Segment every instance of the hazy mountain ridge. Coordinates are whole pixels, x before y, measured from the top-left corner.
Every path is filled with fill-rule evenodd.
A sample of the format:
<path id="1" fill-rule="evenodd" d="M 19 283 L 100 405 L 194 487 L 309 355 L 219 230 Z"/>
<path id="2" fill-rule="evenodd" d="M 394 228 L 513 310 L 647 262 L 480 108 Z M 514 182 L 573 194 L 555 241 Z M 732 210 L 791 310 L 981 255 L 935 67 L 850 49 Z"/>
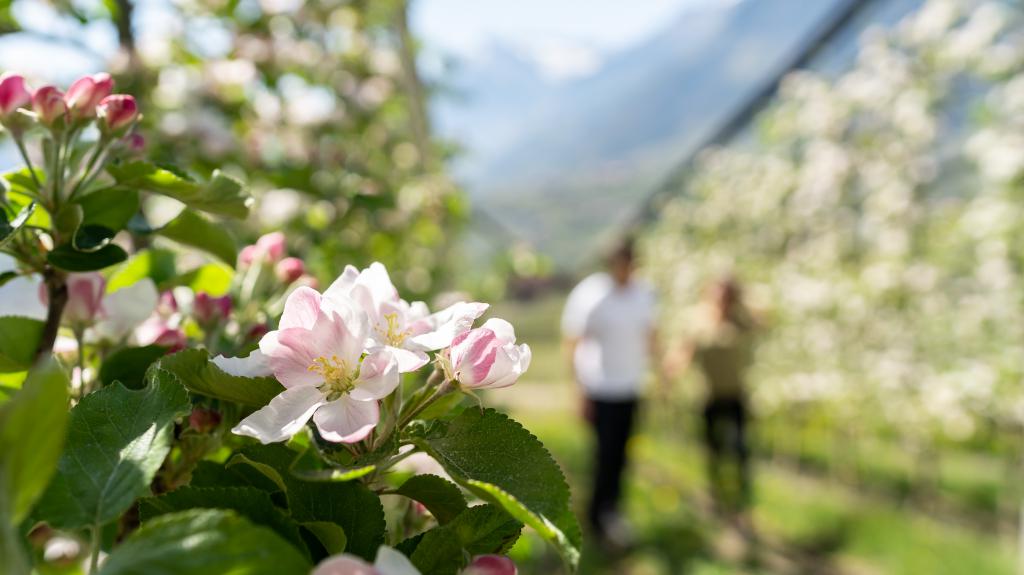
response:
<path id="1" fill-rule="evenodd" d="M 487 145 L 467 158 L 460 173 L 477 207 L 497 215 L 509 227 L 563 264 L 573 264 L 593 252 L 600 233 L 630 217 L 650 189 L 780 69 L 835 7 L 853 0 L 828 0 L 810 3 L 802 0 L 749 0 L 737 3 L 711 4 L 687 11 L 648 41 L 609 57 L 593 76 L 554 86 L 511 66 L 509 75 L 500 66 L 512 62 L 495 60 L 483 66 L 467 67 L 453 82 L 466 90 L 468 110 L 454 109 L 442 100 L 436 109 L 440 115 L 466 114 L 480 123 L 462 122 L 462 129 L 471 133 L 469 143 L 488 139 L 488 133 L 500 135 L 501 145 Z M 504 119 L 508 131 L 498 130 L 484 112 Z M 521 76 L 522 85 L 510 80 L 512 71 Z"/>

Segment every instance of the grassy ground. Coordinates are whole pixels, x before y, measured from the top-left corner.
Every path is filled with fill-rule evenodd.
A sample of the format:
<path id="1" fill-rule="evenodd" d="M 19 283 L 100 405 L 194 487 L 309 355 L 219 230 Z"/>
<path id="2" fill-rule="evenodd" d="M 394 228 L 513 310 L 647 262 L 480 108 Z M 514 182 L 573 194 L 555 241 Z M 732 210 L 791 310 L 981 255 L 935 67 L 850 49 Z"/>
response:
<path id="1" fill-rule="evenodd" d="M 637 533 L 637 547 L 628 554 L 610 554 L 586 542 L 580 572 L 586 574 L 766 573 L 933 574 L 1010 574 L 1015 567 L 1013 533 L 978 529 L 957 522 L 936 520 L 900 503 L 898 499 L 855 490 L 821 475 L 800 474 L 791 466 L 761 462 L 757 467 L 753 516 L 758 538 L 752 545 L 710 512 L 700 450 L 685 432 L 687 413 L 666 405 L 649 405 L 630 450 L 634 463 L 630 471 L 625 507 Z M 567 472 L 579 512 L 588 494 L 590 435 L 577 416 L 576 395 L 566 375 L 557 340 L 557 322 L 561 301 L 553 298 L 533 304 L 504 304 L 494 311 L 515 323 L 520 340 L 530 343 L 535 357 L 528 376 L 513 388 L 492 392 L 487 401 L 507 409 L 548 446 Z M 513 551 L 523 574 L 561 573 L 558 558 L 534 536 L 528 534 Z"/>

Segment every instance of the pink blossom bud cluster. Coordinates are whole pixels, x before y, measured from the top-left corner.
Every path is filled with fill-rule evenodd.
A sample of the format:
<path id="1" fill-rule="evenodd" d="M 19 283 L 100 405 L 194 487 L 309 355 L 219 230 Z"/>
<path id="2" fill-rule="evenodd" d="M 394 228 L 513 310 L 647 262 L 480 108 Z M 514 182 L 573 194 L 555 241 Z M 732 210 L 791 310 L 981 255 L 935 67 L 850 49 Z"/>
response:
<path id="1" fill-rule="evenodd" d="M 0 75 L 0 120 L 10 129 L 14 115 L 18 109 L 32 110 L 40 124 L 56 129 L 62 129 L 67 126 L 98 120 L 98 126 L 105 135 L 116 137 L 123 136 L 140 117 L 137 103 L 133 95 L 113 94 L 114 80 L 106 73 L 84 76 L 76 80 L 63 94 L 56 86 L 46 85 L 33 91 L 29 89 L 24 77 L 18 74 L 8 72 Z M 126 143 L 130 149 L 136 149 L 143 141 L 132 136 Z"/>

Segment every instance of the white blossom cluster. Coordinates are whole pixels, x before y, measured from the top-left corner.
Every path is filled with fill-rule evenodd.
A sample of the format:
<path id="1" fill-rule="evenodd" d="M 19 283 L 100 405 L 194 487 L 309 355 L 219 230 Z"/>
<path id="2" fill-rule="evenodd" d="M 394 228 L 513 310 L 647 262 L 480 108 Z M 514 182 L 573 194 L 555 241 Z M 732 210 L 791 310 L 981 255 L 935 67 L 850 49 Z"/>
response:
<path id="1" fill-rule="evenodd" d="M 666 331 L 682 340 L 693 325 L 701 290 L 717 276 L 732 272 L 744 282 L 749 303 L 764 312 L 764 327 L 750 381 L 756 408 L 764 415 L 800 404 L 824 410 L 836 425 L 864 424 L 865 414 L 877 414 L 877 423 L 922 439 L 939 436 L 965 440 L 983 425 L 1024 425 L 1024 14 L 1020 3 L 930 0 L 891 30 L 865 33 L 853 68 L 834 80 L 801 70 L 785 78 L 775 103 L 758 117 L 759 143 L 706 150 L 696 163 L 679 197 L 670 202 L 645 239 L 646 268 L 666 296 Z"/>

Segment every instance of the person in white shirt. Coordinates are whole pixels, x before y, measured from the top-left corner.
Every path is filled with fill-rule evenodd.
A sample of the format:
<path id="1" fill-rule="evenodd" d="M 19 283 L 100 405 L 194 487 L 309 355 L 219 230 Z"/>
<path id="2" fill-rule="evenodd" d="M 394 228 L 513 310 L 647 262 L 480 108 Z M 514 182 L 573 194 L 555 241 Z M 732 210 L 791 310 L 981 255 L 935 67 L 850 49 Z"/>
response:
<path id="1" fill-rule="evenodd" d="M 595 431 L 596 439 L 594 483 L 588 514 L 589 523 L 597 536 L 624 545 L 626 536 L 618 507 L 627 460 L 626 448 L 651 359 L 658 353 L 655 320 L 656 300 L 653 289 L 646 283 L 634 277 L 634 253 L 631 241 L 626 241 L 608 257 L 608 271 L 592 274 L 579 283 L 569 295 L 562 317 L 562 330 L 573 376 L 581 390 L 583 414 Z"/>

